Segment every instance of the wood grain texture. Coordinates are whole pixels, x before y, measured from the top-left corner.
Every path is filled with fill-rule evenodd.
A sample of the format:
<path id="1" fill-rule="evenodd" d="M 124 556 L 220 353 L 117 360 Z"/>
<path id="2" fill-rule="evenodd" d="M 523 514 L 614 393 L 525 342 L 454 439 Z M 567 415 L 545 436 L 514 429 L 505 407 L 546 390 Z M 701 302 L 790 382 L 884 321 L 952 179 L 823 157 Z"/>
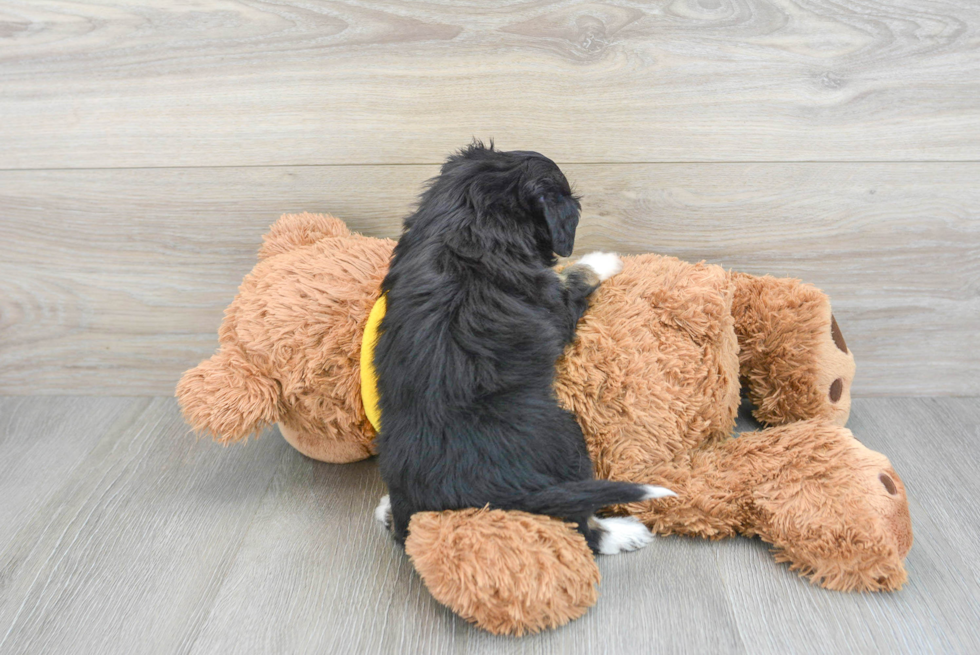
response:
<path id="1" fill-rule="evenodd" d="M 428 594 L 403 552 L 371 515 L 384 489 L 374 460 L 346 466 L 323 465 L 293 453 L 276 477 L 194 647 L 193 655 L 236 652 L 354 653 L 530 652 L 560 655 L 580 653 L 607 654 L 630 652 L 640 643 L 651 652 L 744 653 L 726 595 L 721 587 L 711 546 L 704 542 L 660 540 L 643 553 L 600 559 L 601 600 L 584 618 L 557 631 L 519 639 L 492 636 L 474 629 L 437 602 Z M 707 631 L 689 629 L 687 623 L 713 626 Z"/>
<path id="2" fill-rule="evenodd" d="M 473 136 L 495 136 L 503 147 L 539 149 L 561 162 L 896 160 L 980 160 L 980 56 L 980 4 L 955 0 L 909 0 L 842 3 L 831 0 L 684 0 L 528 3 L 518 0 L 490 3 L 199 0 L 193 3 L 57 2 L 53 0 L 2 0 L 0 12 L 0 169 L 96 167 L 385 163 L 435 163 Z"/>
<path id="3" fill-rule="evenodd" d="M 136 409 L 102 425 L 100 439 L 85 459 L 64 477 L 61 485 L 0 552 L 0 653 L 163 653 L 186 652 L 196 635 L 241 541 L 287 445 L 281 440 L 266 439 L 242 449 L 228 450 L 190 436 L 172 399 L 132 399 Z M 48 403 L 72 408 L 84 403 L 94 416 L 105 415 L 105 409 L 120 401 L 106 398 L 69 399 L 51 398 Z M 37 410 L 20 421 L 44 425 L 46 409 Z M 41 477 L 47 464 L 34 459 L 32 473 Z M 10 447 L 10 437 L 4 439 L 2 458 Z M 47 449 L 52 459 L 60 456 L 57 448 Z"/>
<path id="4" fill-rule="evenodd" d="M 970 464 L 980 458 L 980 399 L 856 399 L 850 427 L 864 443 L 887 454 L 904 479 L 910 498 L 916 540 L 907 560 L 910 578 L 903 591 L 886 594 L 843 594 L 814 587 L 775 563 L 762 542 L 740 538 L 715 542 L 677 537 L 661 538 L 640 552 L 598 560 L 603 575 L 600 600 L 584 617 L 559 630 L 520 639 L 495 637 L 473 628 L 431 599 L 404 555 L 372 517 L 372 509 L 383 490 L 374 460 L 338 467 L 308 460 L 289 448 L 274 430 L 250 443 L 226 448 L 186 435 L 173 399 L 47 397 L 0 399 L 0 462 L 16 459 L 24 480 L 36 475 L 50 491 L 40 500 L 1 487 L 0 516 L 29 516 L 7 543 L 0 542 L 0 653 L 68 652 L 86 654 L 277 652 L 301 653 L 362 652 L 556 655 L 650 653 L 972 653 L 980 651 L 980 597 L 975 502 L 980 488 Z M 50 427 L 53 434 L 65 431 L 65 418 L 80 416 L 74 436 L 95 445 L 81 458 L 58 442 L 39 445 L 51 458 L 25 457 L 16 437 Z M 59 486 L 46 469 L 62 470 Z M 740 418 L 739 430 L 755 427 Z"/>
<path id="5" fill-rule="evenodd" d="M 0 231 L 6 243 L 0 270 L 0 394 L 65 393 L 169 394 L 181 372 L 213 353 L 222 311 L 253 264 L 262 234 L 281 212 L 309 210 L 335 213 L 364 234 L 393 237 L 425 179 L 437 172 L 433 166 L 329 166 L 302 167 L 1 172 L 0 177 Z M 804 278 L 827 291 L 858 365 L 854 394 L 980 394 L 980 352 L 962 346 L 976 340 L 980 327 L 980 163 L 848 164 L 797 164 L 714 164 L 566 165 L 564 169 L 583 198 L 584 212 L 577 241 L 579 254 L 598 248 L 630 253 L 653 251 L 693 261 L 704 259 L 743 271 Z"/>
<path id="6" fill-rule="evenodd" d="M 78 469 L 106 431 L 107 427 L 142 408 L 145 402 L 130 398 L 104 398 L 97 402 L 84 398 L 0 397 L 0 506 L 0 553 L 5 549 L 18 533 L 64 484 L 65 479 Z M 0 588 L 5 575 L 0 571 Z"/>

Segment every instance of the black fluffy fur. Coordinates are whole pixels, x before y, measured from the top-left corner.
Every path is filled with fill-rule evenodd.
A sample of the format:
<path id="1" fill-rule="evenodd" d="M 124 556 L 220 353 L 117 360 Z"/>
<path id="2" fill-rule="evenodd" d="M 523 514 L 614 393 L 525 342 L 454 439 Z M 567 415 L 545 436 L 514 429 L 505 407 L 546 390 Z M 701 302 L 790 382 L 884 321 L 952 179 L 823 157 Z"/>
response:
<path id="1" fill-rule="evenodd" d="M 601 536 L 587 519 L 600 507 L 643 499 L 643 486 L 595 479 L 583 434 L 573 415 L 559 407 L 552 388 L 556 360 L 570 340 L 595 288 L 588 273 L 578 268 L 561 280 L 552 269 L 556 253 L 566 257 L 572 252 L 580 205 L 556 163 L 535 152 L 501 152 L 477 143 L 450 157 L 421 197 L 417 211 L 407 218 L 382 289 L 388 301 L 375 354 L 382 424 L 377 442 L 382 476 L 389 489 L 395 539 L 404 543 L 412 513 L 486 506 L 544 514 L 575 522 L 594 551 Z"/>

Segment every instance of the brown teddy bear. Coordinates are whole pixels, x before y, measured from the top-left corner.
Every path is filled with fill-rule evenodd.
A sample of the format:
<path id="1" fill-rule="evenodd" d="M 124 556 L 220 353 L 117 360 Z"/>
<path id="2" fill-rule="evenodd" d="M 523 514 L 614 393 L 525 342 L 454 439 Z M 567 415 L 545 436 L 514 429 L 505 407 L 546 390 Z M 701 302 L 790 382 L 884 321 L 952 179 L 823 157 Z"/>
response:
<path id="1" fill-rule="evenodd" d="M 666 486 L 678 493 L 675 498 L 613 508 L 614 513 L 635 515 L 655 532 L 719 538 L 737 535 L 758 536 L 773 545 L 776 558 L 825 587 L 840 590 L 895 590 L 907 579 L 903 561 L 911 546 L 912 532 L 904 486 L 885 456 L 865 448 L 845 427 L 855 366 L 824 293 L 799 281 L 727 272 L 718 266 L 649 254 L 624 257 L 624 271 L 602 284 L 558 367 L 555 389 L 561 404 L 577 414 L 599 477 Z M 246 276 L 221 325 L 219 352 L 182 376 L 176 392 L 189 425 L 223 443 L 240 440 L 276 422 L 288 443 L 309 457 L 338 464 L 370 457 L 375 433 L 362 403 L 360 356 L 365 327 L 395 242 L 358 235 L 330 215 L 284 215 L 264 238 L 257 266 Z M 405 549 L 434 597 L 467 619 L 494 633 L 522 634 L 560 625 L 583 614 L 596 600 L 599 573 L 582 535 L 565 523 L 548 517 L 485 508 L 414 515 Z M 743 388 L 755 407 L 754 417 L 771 428 L 731 437 Z"/>

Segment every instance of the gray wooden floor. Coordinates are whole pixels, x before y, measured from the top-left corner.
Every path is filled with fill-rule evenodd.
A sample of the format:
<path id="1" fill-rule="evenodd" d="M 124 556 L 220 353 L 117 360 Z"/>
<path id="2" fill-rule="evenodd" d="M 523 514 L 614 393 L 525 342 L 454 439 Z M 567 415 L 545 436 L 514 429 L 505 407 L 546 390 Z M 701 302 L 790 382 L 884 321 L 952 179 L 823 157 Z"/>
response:
<path id="1" fill-rule="evenodd" d="M 0 397 L 0 653 L 502 652 L 541 653 L 739 652 L 980 652 L 980 562 L 977 461 L 980 454 L 980 399 L 856 399 L 849 428 L 868 446 L 886 453 L 905 481 L 910 496 L 916 541 L 907 561 L 911 581 L 901 592 L 882 595 L 841 594 L 814 587 L 774 563 L 762 542 L 742 539 L 717 542 L 663 537 L 642 552 L 600 560 L 603 581 L 600 601 L 585 617 L 555 632 L 519 639 L 493 637 L 468 626 L 430 598 L 404 556 L 373 521 L 370 513 L 383 489 L 374 460 L 340 467 L 306 460 L 274 433 L 243 446 L 224 447 L 189 436 L 172 398 Z"/>

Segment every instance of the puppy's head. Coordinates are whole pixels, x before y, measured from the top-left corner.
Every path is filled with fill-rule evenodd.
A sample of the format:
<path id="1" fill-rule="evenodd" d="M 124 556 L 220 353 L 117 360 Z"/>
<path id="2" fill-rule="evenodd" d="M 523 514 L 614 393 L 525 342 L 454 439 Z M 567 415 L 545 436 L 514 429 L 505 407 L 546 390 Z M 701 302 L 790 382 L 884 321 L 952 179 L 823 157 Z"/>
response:
<path id="1" fill-rule="evenodd" d="M 439 189 L 454 193 L 459 202 L 471 207 L 475 213 L 476 227 L 482 230 L 501 230 L 508 234 L 527 234 L 535 240 L 534 247 L 550 260 L 554 253 L 566 257 L 572 253 L 580 212 L 580 203 L 560 169 L 552 160 L 538 153 L 529 151 L 499 151 L 478 141 L 449 158 L 442 168 L 441 174 L 434 182 L 431 191 Z"/>

